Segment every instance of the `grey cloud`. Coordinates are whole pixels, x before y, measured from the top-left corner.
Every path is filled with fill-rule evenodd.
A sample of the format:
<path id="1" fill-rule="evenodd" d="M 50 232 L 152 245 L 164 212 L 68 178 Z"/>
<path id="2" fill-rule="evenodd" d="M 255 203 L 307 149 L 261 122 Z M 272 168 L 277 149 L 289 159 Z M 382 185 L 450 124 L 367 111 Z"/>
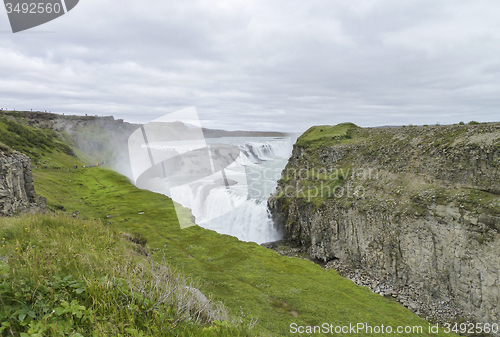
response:
<path id="1" fill-rule="evenodd" d="M 188 1 L 172 3 L 124 0 L 119 3 L 107 0 L 86 0 L 79 3 L 69 14 L 26 33 L 0 34 L 0 106 L 22 109 L 36 108 L 69 113 L 109 114 L 135 122 L 145 122 L 178 109 L 195 105 L 206 126 L 215 128 L 301 131 L 314 124 L 331 124 L 349 121 L 365 126 L 390 124 L 447 123 L 472 120 L 498 121 L 500 81 L 499 77 L 500 25 L 494 17 L 500 6 L 492 1 L 397 1 L 393 0 L 327 1 L 259 1 L 245 2 L 223 1 Z M 50 34 L 36 34 L 43 31 L 55 32 Z"/>

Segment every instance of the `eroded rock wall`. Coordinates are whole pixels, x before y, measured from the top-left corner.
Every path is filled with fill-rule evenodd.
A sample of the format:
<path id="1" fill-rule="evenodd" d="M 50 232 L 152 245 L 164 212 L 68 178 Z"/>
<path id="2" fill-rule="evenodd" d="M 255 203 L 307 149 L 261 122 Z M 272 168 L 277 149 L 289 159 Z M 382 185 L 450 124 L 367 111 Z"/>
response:
<path id="1" fill-rule="evenodd" d="M 10 216 L 19 213 L 34 211 L 44 211 L 46 206 L 46 202 L 44 198 L 36 194 L 33 181 L 31 169 L 30 157 L 15 151 L 7 155 L 0 151 L 0 216 Z"/>
<path id="2" fill-rule="evenodd" d="M 418 314 L 443 321 L 456 320 L 462 318 L 479 322 L 498 322 L 500 318 L 500 184 L 500 125 L 434 127 L 416 129 L 356 130 L 351 140 L 334 143 L 327 147 L 306 147 L 297 145 L 279 183 L 278 192 L 270 198 L 268 203 L 275 220 L 282 228 L 286 245 L 303 248 L 311 258 L 339 262 L 349 270 L 342 270 L 345 275 L 357 278 L 356 272 L 367 276 L 372 289 L 384 295 L 389 294 Z M 322 195 L 320 186 L 335 186 L 337 194 Z M 341 179 L 335 180 L 335 171 L 339 168 L 344 169 Z M 314 173 L 313 169 L 333 174 L 331 178 Z M 370 176 L 355 173 L 369 172 Z M 304 175 L 297 174 L 301 168 Z"/>

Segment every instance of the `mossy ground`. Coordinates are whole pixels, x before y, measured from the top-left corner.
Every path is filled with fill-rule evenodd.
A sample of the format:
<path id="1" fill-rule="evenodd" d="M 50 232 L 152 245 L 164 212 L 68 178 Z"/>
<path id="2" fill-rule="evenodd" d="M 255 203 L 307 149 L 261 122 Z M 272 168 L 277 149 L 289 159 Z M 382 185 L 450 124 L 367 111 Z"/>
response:
<path id="1" fill-rule="evenodd" d="M 9 150 L 14 149 L 30 156 L 34 163 L 38 163 L 44 154 L 54 151 L 62 152 L 68 155 L 73 154 L 72 150 L 53 130 L 45 129 L 40 129 L 21 124 L 4 116 L 0 116 L 0 149 L 9 152 Z"/>
<path id="2" fill-rule="evenodd" d="M 168 336 L 250 336 L 248 330 L 234 322 L 228 327 L 230 320 L 220 303 L 202 304 L 186 289 L 193 284 L 181 274 L 171 269 L 165 261 L 155 263 L 138 254 L 141 250 L 119 233 L 105 227 L 98 221 L 88 221 L 60 215 L 36 215 L 2 220 L 0 224 L 0 301 L 0 335 L 28 337 L 49 336 L 141 336 L 145 337 Z"/>
<path id="3" fill-rule="evenodd" d="M 325 125 L 319 126 L 314 126 L 310 128 L 297 139 L 296 145 L 302 147 L 307 147 L 311 149 L 323 148 L 351 140 L 354 136 L 355 131 L 359 129 L 359 127 L 352 123 L 342 123 L 334 126 Z"/>
<path id="4" fill-rule="evenodd" d="M 329 324 L 346 325 L 364 322 L 374 326 L 424 326 L 424 335 L 432 335 L 427 333 L 428 323 L 401 306 L 382 297 L 341 277 L 333 270 L 326 270 L 305 259 L 285 257 L 254 243 L 242 242 L 235 238 L 195 226 L 184 229 L 180 229 L 172 201 L 165 196 L 136 188 L 124 177 L 104 167 L 82 168 L 82 162 L 55 148 L 44 151 L 43 155 L 36 159 L 61 168 L 60 170 L 42 169 L 34 170 L 35 187 L 38 193 L 47 198 L 49 207 L 56 213 L 68 213 L 79 212 L 81 219 L 96 219 L 106 230 L 139 233 L 148 239 L 149 248 L 155 252 L 154 258 L 159 259 L 164 256 L 173 267 L 196 280 L 200 280 L 202 292 L 223 302 L 233 315 L 241 317 L 245 325 L 256 319 L 259 319 L 251 334 L 262 336 L 290 336 L 290 324 L 295 323 L 302 326 Z M 179 216 L 191 219 L 189 209 Z M 413 334 L 401 334 L 401 336 L 416 336 Z M 72 169 L 75 165 L 81 168 Z"/>
<path id="5" fill-rule="evenodd" d="M 333 270 L 326 271 L 319 266 L 307 260 L 280 256 L 273 251 L 252 243 L 241 242 L 235 238 L 210 231 L 196 226 L 185 229 L 179 227 L 171 200 L 162 195 L 137 189 L 124 177 L 103 167 L 65 171 L 40 170 L 35 172 L 35 182 L 38 193 L 48 197 L 49 206 L 56 209 L 62 206 L 68 214 L 79 210 L 80 216 L 99 219 L 105 227 L 117 230 L 140 233 L 147 238 L 151 249 L 158 249 L 154 256 L 165 256 L 170 263 L 185 274 L 200 280 L 204 285 L 201 290 L 206 294 L 212 294 L 216 300 L 221 300 L 235 314 L 243 313 L 243 318 L 248 324 L 251 319 L 259 319 L 253 333 L 267 336 L 288 335 L 289 325 L 294 322 L 300 325 L 318 325 L 324 323 L 346 324 L 356 322 L 368 322 L 374 325 L 427 325 L 427 323 L 395 303 L 388 301 L 365 288 L 356 286 L 350 281 L 342 278 Z M 184 216 L 191 217 L 187 210 Z"/>
<path id="6" fill-rule="evenodd" d="M 444 126 L 419 126 L 387 128 L 360 128 L 350 122 L 334 126 L 313 126 L 297 139 L 295 152 L 300 158 L 287 165 L 278 184 L 280 190 L 293 189 L 292 197 L 302 199 L 318 208 L 326 202 L 333 202 L 348 209 L 355 202 L 359 210 L 384 211 L 389 209 L 397 215 L 423 216 L 429 214 L 429 205 L 447 205 L 452 204 L 474 214 L 500 215 L 500 201 L 498 189 L 498 161 L 492 158 L 500 143 L 499 123 L 474 123 Z M 283 205 L 287 196 L 278 194 L 277 198 Z M 353 193 L 345 193 L 349 187 Z M 450 183 L 455 184 L 453 188 L 449 187 Z M 321 193 L 323 187 L 326 193 Z"/>

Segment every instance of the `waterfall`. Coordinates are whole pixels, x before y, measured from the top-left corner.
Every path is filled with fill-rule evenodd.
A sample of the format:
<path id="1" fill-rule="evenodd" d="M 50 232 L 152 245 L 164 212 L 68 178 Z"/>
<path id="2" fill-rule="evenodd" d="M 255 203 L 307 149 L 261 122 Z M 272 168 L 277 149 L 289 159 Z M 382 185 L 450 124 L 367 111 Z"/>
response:
<path id="1" fill-rule="evenodd" d="M 223 177 L 217 173 L 187 184 L 170 189 L 169 196 L 185 207 L 189 207 L 196 218 L 196 223 L 202 227 L 233 236 L 245 241 L 260 243 L 275 241 L 281 239 L 281 234 L 274 225 L 267 207 L 267 199 L 276 188 L 276 184 L 291 152 L 292 147 L 291 140 L 286 138 L 218 138 L 216 139 L 207 139 L 207 144 L 229 144 L 237 147 L 240 151 L 239 156 L 234 163 L 225 168 Z M 172 150 L 160 144 L 151 145 L 165 151 Z"/>

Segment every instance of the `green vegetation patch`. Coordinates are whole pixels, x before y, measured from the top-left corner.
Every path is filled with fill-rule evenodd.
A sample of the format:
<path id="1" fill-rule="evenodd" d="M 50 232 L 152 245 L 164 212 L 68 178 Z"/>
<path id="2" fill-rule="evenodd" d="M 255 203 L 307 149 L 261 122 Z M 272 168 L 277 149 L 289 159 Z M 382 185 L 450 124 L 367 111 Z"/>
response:
<path id="1" fill-rule="evenodd" d="M 354 138 L 355 132 L 359 127 L 352 123 L 343 123 L 333 126 L 324 125 L 320 126 L 314 126 L 309 129 L 297 139 L 296 145 L 302 147 L 319 148 L 348 141 Z"/>
<path id="2" fill-rule="evenodd" d="M 0 141 L 4 146 L 23 153 L 30 156 L 32 160 L 36 163 L 40 160 L 42 156 L 48 153 L 59 152 L 69 155 L 73 155 L 72 149 L 58 137 L 54 131 L 49 129 L 40 129 L 21 124 L 4 117 L 0 117 Z"/>
<path id="3" fill-rule="evenodd" d="M 172 200 L 163 195 L 138 189 L 124 176 L 101 167 L 83 168 L 80 160 L 61 151 L 34 146 L 40 155 L 39 161 L 61 169 L 34 169 L 35 186 L 38 193 L 47 198 L 49 208 L 64 218 L 20 218 L 14 222 L 2 220 L 1 230 L 5 237 L 0 256 L 8 258 L 1 271 L 9 287 L 4 289 L 11 301 L 3 312 L 4 334 L 8 336 L 10 327 L 18 329 L 47 329 L 42 335 L 86 335 L 96 329 L 96 335 L 131 336 L 150 335 L 246 335 L 252 325 L 251 336 L 288 336 L 293 323 L 302 326 L 320 325 L 326 323 L 341 326 L 362 322 L 374 326 L 422 326 L 426 332 L 428 323 L 401 306 L 341 277 L 334 270 L 327 270 L 305 259 L 285 257 L 254 243 L 242 242 L 235 238 L 196 226 L 181 230 Z M 179 315 L 177 306 L 167 306 L 157 316 L 127 292 L 131 278 L 140 284 L 148 275 L 141 266 L 168 266 L 169 270 L 177 270 L 193 279 L 203 294 L 223 303 L 228 312 L 228 321 L 211 318 L 197 322 L 185 321 L 174 324 Z M 327 130 L 312 130 L 301 142 L 311 141 L 326 132 L 326 143 L 350 142 L 356 135 L 356 125 L 346 124 Z M 123 240 L 119 232 L 131 233 L 151 253 L 149 261 L 139 255 L 142 246 Z M 186 209 L 177 215 L 191 221 L 193 215 Z M 241 323 L 236 327 L 223 327 L 232 323 L 231 317 L 237 317 Z M 62 288 L 56 300 L 50 289 Z M 89 223 L 84 221 L 92 222 L 93 233 L 88 234 Z M 76 220 L 67 217 L 68 213 L 81 218 Z M 39 322 L 41 318 L 43 327 L 30 326 Z M 167 323 L 164 327 L 157 324 L 160 319 Z M 365 336 L 381 336 L 385 334 L 372 333 Z M 165 332 L 172 325 L 179 327 Z M 30 285 L 24 294 L 25 283 Z M 128 308 L 118 309 L 124 303 Z M 37 229 L 44 235 L 38 236 Z"/>
<path id="4" fill-rule="evenodd" d="M 0 231 L 0 336 L 178 336 L 249 336 L 245 329 L 230 319 L 224 306 L 209 299 L 201 300 L 197 297 L 193 282 L 174 270 L 163 260 L 156 262 L 138 254 L 137 246 L 124 239 L 122 235 L 102 226 L 100 222 L 88 221 L 62 216 L 25 216 L 20 218 L 2 220 Z"/>

